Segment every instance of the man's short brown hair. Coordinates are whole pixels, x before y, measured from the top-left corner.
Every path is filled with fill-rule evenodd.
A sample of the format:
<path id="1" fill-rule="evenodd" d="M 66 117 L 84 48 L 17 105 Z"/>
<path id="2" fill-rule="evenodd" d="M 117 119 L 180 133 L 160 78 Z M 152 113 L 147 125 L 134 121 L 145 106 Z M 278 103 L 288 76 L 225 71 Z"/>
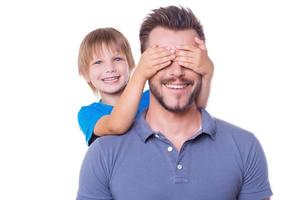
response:
<path id="1" fill-rule="evenodd" d="M 166 7 L 162 7 L 157 9 L 152 10 L 152 11 L 144 20 L 141 26 L 139 35 L 140 41 L 140 49 L 142 54 L 145 51 L 149 37 L 150 32 L 155 28 L 161 26 L 159 27 L 167 28 L 173 30 L 183 30 L 192 29 L 196 31 L 200 39 L 205 41 L 205 37 L 202 26 L 199 21 L 190 9 L 181 7 L 173 6 Z"/>

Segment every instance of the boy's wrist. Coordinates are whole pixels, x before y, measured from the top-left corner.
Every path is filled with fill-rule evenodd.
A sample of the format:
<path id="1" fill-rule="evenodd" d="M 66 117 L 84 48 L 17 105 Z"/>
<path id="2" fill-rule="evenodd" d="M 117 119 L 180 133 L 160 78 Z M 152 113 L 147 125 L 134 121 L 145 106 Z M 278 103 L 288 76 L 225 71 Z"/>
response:
<path id="1" fill-rule="evenodd" d="M 133 81 L 138 84 L 145 84 L 147 80 L 148 79 L 138 73 L 136 73 L 136 70 L 132 75 L 131 77 L 132 81 Z"/>

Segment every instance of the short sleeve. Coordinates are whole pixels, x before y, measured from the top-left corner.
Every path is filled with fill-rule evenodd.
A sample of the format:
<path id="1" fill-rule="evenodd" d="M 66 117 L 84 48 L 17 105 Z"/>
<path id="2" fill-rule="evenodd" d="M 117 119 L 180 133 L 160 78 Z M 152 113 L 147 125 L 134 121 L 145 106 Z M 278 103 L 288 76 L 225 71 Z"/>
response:
<path id="1" fill-rule="evenodd" d="M 273 195 L 272 194 L 268 177 L 268 173 L 267 162 L 262 147 L 257 139 L 254 137 L 248 153 L 245 159 L 245 164 L 243 180 L 243 184 L 241 188 L 238 200 L 251 200 L 255 199 L 260 200 L 268 198 Z"/>
<path id="2" fill-rule="evenodd" d="M 78 113 L 78 122 L 81 130 L 85 136 L 85 139 L 87 143 L 88 143 L 92 136 L 94 129 L 95 126 L 98 120 L 105 115 L 107 115 L 111 113 L 112 107 L 110 106 L 104 106 L 98 103 L 93 103 L 95 104 L 90 104 L 92 105 L 82 107 Z"/>
<path id="3" fill-rule="evenodd" d="M 149 107 L 150 98 L 150 94 L 149 90 L 147 90 L 143 92 L 140 103 L 139 104 L 138 111 L 137 115 L 141 113 L 146 109 Z"/>
<path id="4" fill-rule="evenodd" d="M 76 200 L 113 200 L 112 195 L 109 188 L 109 178 L 107 166 L 105 162 L 103 155 L 102 157 L 99 141 L 97 140 L 91 145 L 86 154 L 81 167 L 80 174 L 79 183 L 79 187 Z"/>

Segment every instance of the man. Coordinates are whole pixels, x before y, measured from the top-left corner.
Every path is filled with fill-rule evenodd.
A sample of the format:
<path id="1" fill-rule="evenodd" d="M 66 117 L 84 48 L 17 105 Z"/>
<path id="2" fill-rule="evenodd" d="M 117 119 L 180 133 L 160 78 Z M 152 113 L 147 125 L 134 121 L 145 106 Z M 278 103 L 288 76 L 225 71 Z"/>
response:
<path id="1" fill-rule="evenodd" d="M 201 25 L 191 11 L 180 7 L 171 6 L 157 9 L 145 19 L 140 31 L 141 48 L 142 52 L 149 47 L 154 45 L 170 47 L 176 49 L 176 59 L 166 68 L 160 71 L 149 80 L 151 94 L 149 109 L 139 117 L 128 132 L 121 136 L 108 136 L 97 139 L 88 150 L 81 169 L 79 189 L 77 199 L 82 200 L 110 199 L 123 200 L 229 200 L 237 199 L 242 200 L 267 199 L 272 195 L 268 179 L 266 160 L 262 148 L 254 135 L 242 129 L 221 120 L 214 118 L 206 111 L 196 107 L 194 99 L 200 91 L 201 77 L 193 63 L 190 49 L 197 47 L 195 37 L 205 40 Z M 212 64 L 203 47 L 200 55 L 202 64 Z"/>

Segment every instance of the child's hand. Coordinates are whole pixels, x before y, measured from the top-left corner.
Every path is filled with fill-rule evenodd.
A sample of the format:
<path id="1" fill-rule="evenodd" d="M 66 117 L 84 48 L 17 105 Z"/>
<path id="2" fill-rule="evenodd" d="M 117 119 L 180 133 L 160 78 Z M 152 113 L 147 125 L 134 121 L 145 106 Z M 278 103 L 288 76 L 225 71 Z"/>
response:
<path id="1" fill-rule="evenodd" d="M 211 60 L 208 56 L 206 47 L 203 40 L 198 39 L 200 38 L 195 37 L 195 41 L 198 46 L 199 47 L 197 47 L 190 45 L 183 45 L 177 46 L 176 51 L 176 57 L 174 61 L 181 65 L 182 66 L 191 69 L 202 76 L 202 79 L 212 80 L 211 79 L 213 75 L 214 66 L 212 61 Z"/>
<path id="2" fill-rule="evenodd" d="M 141 76 L 146 80 L 147 80 L 157 73 L 160 70 L 171 64 L 171 63 L 175 58 L 175 50 L 171 49 L 172 48 L 154 46 L 149 48 L 142 54 L 138 65 L 136 69 L 136 70 L 140 76 Z"/>

